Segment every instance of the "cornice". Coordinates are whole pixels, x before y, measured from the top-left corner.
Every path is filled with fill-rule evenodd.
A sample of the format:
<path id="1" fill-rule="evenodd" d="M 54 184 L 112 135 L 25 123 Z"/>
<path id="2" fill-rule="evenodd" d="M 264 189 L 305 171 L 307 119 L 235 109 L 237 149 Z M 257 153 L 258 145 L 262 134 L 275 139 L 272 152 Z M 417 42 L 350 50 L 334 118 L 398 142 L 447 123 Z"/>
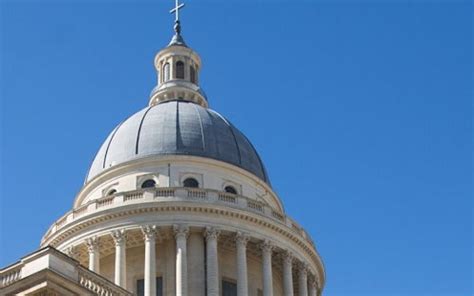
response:
<path id="1" fill-rule="evenodd" d="M 135 204 L 131 204 L 119 207 L 115 207 L 86 216 L 76 220 L 66 225 L 57 232 L 50 236 L 43 239 L 42 246 L 50 245 L 54 247 L 66 241 L 82 231 L 89 230 L 95 228 L 99 225 L 117 219 L 127 218 L 130 222 L 130 217 L 141 216 L 145 214 L 160 213 L 166 212 L 174 215 L 183 214 L 183 217 L 192 217 L 185 213 L 201 213 L 205 215 L 218 215 L 225 219 L 237 219 L 241 221 L 239 224 L 248 226 L 254 229 L 256 225 L 260 227 L 274 232 L 294 244 L 306 257 L 310 258 L 316 267 L 322 283 L 324 280 L 324 266 L 315 246 L 309 238 L 304 238 L 297 230 L 258 214 L 247 211 L 206 203 L 198 203 L 177 201 L 175 202 L 151 202 Z M 211 224 L 209 223 L 198 222 L 192 225 L 204 227 Z M 171 225 L 175 222 L 168 222 L 166 223 Z"/>

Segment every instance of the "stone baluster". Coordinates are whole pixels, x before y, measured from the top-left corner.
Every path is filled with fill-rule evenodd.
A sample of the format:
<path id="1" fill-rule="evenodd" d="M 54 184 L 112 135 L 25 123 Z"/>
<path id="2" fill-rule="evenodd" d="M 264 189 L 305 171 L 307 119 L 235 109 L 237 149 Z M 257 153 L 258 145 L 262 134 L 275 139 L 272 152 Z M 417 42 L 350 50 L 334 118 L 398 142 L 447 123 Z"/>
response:
<path id="1" fill-rule="evenodd" d="M 220 296 L 219 289 L 219 282 L 218 259 L 218 254 L 217 241 L 220 231 L 215 228 L 207 227 L 205 232 L 206 242 L 206 254 L 207 278 L 206 277 L 207 284 L 207 296 Z"/>
<path id="2" fill-rule="evenodd" d="M 308 281 L 307 270 L 307 266 L 303 263 L 302 262 L 299 266 L 298 283 L 299 292 L 299 296 L 308 296 L 308 287 L 307 283 Z"/>
<path id="3" fill-rule="evenodd" d="M 145 243 L 144 282 L 144 296 L 155 296 L 156 294 L 156 238 L 158 235 L 158 229 L 156 225 L 146 225 L 141 228 L 142 232 L 144 236 Z"/>
<path id="4" fill-rule="evenodd" d="M 293 296 L 294 294 L 293 281 L 293 271 L 292 267 L 293 263 L 293 256 L 291 252 L 284 252 L 283 255 L 283 273 L 284 295 L 287 296 Z"/>
<path id="5" fill-rule="evenodd" d="M 187 283 L 188 285 L 187 272 L 187 238 L 189 231 L 189 227 L 182 225 L 174 225 L 173 229 L 174 231 L 176 242 L 176 296 L 187 296 L 188 294 Z"/>
<path id="6" fill-rule="evenodd" d="M 274 246 L 268 241 L 264 241 L 260 246 L 260 247 L 262 251 L 262 259 L 263 281 L 263 296 L 273 296 L 273 287 L 272 264 L 272 254 Z"/>
<path id="7" fill-rule="evenodd" d="M 94 272 L 96 273 L 100 273 L 100 256 L 99 249 L 100 241 L 98 237 L 92 237 L 87 239 L 86 238 L 86 243 L 88 251 L 89 257 L 89 269 Z"/>
<path id="8" fill-rule="evenodd" d="M 248 280 L 247 263 L 246 248 L 249 238 L 246 234 L 239 232 L 238 231 L 235 237 L 236 245 L 237 253 L 236 251 L 237 259 L 237 296 L 248 296 Z"/>
<path id="9" fill-rule="evenodd" d="M 112 231 L 112 236 L 115 243 L 115 267 L 114 280 L 115 284 L 122 287 L 126 290 L 126 233 L 124 229 L 119 230 Z"/>

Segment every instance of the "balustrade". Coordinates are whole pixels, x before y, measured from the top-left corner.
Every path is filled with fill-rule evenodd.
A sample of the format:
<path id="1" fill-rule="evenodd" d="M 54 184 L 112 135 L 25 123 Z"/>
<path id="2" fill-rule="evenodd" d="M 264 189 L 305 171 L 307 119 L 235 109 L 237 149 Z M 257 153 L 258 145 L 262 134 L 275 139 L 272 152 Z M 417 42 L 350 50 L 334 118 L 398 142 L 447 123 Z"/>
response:
<path id="1" fill-rule="evenodd" d="M 79 267 L 78 273 L 79 275 L 79 285 L 94 293 L 98 295 L 109 296 L 129 296 L 133 295 L 133 294 L 123 289 L 121 289 L 99 276 L 80 266 Z"/>
<path id="2" fill-rule="evenodd" d="M 20 264 L 16 264 L 2 271 L 0 271 L 0 288 L 2 288 L 11 284 L 21 279 L 21 271 L 22 265 Z"/>
<path id="3" fill-rule="evenodd" d="M 265 204 L 243 196 L 209 189 L 193 188 L 183 188 L 159 188 L 153 189 L 152 195 L 146 195 L 150 192 L 141 189 L 133 191 L 117 193 L 111 196 L 107 196 L 97 199 L 91 201 L 74 210 L 69 212 L 58 220 L 48 231 L 46 237 L 50 236 L 69 223 L 80 217 L 90 214 L 104 207 L 119 206 L 141 199 L 148 201 L 152 201 L 156 198 L 169 198 L 169 201 L 179 201 L 185 199 L 190 199 L 196 201 L 202 201 L 208 203 L 223 203 L 233 207 L 252 211 L 270 218 L 284 224 L 301 235 L 314 245 L 303 228 L 290 218 Z"/>

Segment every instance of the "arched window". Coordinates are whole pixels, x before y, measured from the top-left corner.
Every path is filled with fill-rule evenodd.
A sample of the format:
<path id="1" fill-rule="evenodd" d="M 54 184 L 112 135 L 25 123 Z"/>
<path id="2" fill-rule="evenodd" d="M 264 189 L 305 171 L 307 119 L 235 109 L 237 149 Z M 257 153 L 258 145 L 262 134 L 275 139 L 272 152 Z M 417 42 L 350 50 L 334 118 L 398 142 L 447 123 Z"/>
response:
<path id="1" fill-rule="evenodd" d="M 190 66 L 190 80 L 192 83 L 196 83 L 196 72 L 194 67 L 192 66 Z"/>
<path id="2" fill-rule="evenodd" d="M 192 178 L 186 178 L 183 182 L 183 186 L 186 187 L 193 188 L 197 188 L 199 187 L 199 183 L 196 179 Z"/>
<path id="3" fill-rule="evenodd" d="M 225 192 L 235 194 L 237 194 L 237 190 L 232 186 L 229 185 L 224 188 Z"/>
<path id="4" fill-rule="evenodd" d="M 179 79 L 184 79 L 184 63 L 182 61 L 178 61 L 177 63 L 176 61 L 176 78 Z"/>
<path id="5" fill-rule="evenodd" d="M 157 183 L 153 180 L 151 179 L 147 179 L 149 180 L 144 181 L 141 186 L 141 188 L 154 188 L 156 184 Z"/>
<path id="6" fill-rule="evenodd" d="M 108 191 L 109 192 L 105 195 L 109 196 L 113 195 L 118 192 L 117 191 L 116 189 L 110 189 L 112 190 Z"/>
<path id="7" fill-rule="evenodd" d="M 163 68 L 163 82 L 165 82 L 169 80 L 170 78 L 170 64 L 168 63 L 166 63 Z"/>

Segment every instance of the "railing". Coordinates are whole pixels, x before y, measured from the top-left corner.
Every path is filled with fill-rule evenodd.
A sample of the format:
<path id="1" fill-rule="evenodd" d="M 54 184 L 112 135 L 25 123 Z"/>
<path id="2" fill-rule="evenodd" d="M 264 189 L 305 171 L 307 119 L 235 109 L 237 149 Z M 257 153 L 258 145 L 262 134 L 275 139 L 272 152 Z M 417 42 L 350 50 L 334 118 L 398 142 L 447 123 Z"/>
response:
<path id="1" fill-rule="evenodd" d="M 234 194 L 219 192 L 218 195 L 218 200 L 223 202 L 236 204 L 237 202 L 237 196 Z"/>
<path id="2" fill-rule="evenodd" d="M 0 288 L 2 288 L 11 284 L 21 279 L 21 270 L 23 266 L 20 262 L 16 264 L 9 267 L 4 270 L 0 271 Z"/>
<path id="3" fill-rule="evenodd" d="M 112 284 L 96 274 L 81 266 L 79 266 L 78 275 L 79 273 L 79 285 L 94 293 L 98 295 L 109 296 L 128 296 L 133 294 Z"/>
<path id="4" fill-rule="evenodd" d="M 143 192 L 133 192 L 131 193 L 125 194 L 124 199 L 124 201 L 134 200 L 143 198 Z"/>
<path id="5" fill-rule="evenodd" d="M 109 196 L 111 197 L 100 198 L 102 199 L 97 200 L 97 208 L 103 207 L 105 206 L 112 205 L 114 198 L 114 196 Z"/>
<path id="6" fill-rule="evenodd" d="M 75 218 L 79 217 L 87 212 L 88 207 L 89 206 L 86 205 L 82 206 L 74 210 L 73 213 L 74 218 Z"/>
<path id="7" fill-rule="evenodd" d="M 259 212 L 264 212 L 264 207 L 262 204 L 256 202 L 249 199 L 247 201 L 247 207 L 253 210 L 255 210 Z"/>
<path id="8" fill-rule="evenodd" d="M 175 195 L 175 191 L 174 189 L 164 188 L 157 188 L 155 192 L 155 197 L 174 197 Z"/>
<path id="9" fill-rule="evenodd" d="M 134 191 L 117 193 L 111 196 L 107 196 L 97 199 L 91 201 L 74 210 L 69 212 L 58 220 L 47 232 L 44 238 L 46 239 L 67 224 L 94 212 L 102 210 L 101 207 L 115 207 L 125 205 L 129 203 L 140 203 L 157 201 L 156 199 L 163 201 L 176 201 L 191 200 L 194 202 L 203 202 L 223 205 L 234 208 L 250 211 L 267 217 L 285 225 L 289 228 L 305 238 L 313 244 L 310 237 L 302 227 L 289 217 L 277 210 L 264 203 L 243 196 L 209 189 L 191 188 L 180 188 L 159 188 L 141 189 Z"/>
<path id="10" fill-rule="evenodd" d="M 187 197 L 190 198 L 205 199 L 207 196 L 207 192 L 205 190 L 199 189 L 187 189 Z"/>

